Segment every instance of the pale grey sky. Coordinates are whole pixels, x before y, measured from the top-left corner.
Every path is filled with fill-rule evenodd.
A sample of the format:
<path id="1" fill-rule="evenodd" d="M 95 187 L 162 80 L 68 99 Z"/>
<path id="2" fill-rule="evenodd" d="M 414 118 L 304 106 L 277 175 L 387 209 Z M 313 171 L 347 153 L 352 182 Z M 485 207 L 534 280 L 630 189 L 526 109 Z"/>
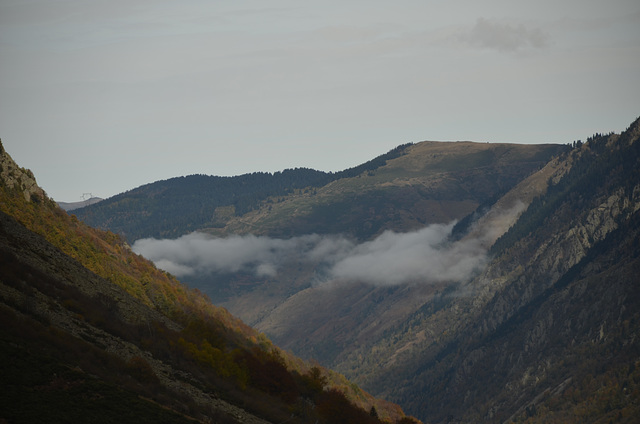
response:
<path id="1" fill-rule="evenodd" d="M 78 201 L 85 191 L 104 198 L 155 180 L 196 173 L 226 175 L 300 167 L 336 171 L 362 163 L 402 143 L 429 140 L 461 140 L 526 143 L 567 143 L 599 132 L 622 131 L 640 114 L 640 3 L 636 0 L 580 0 L 318 1 L 280 1 L 59 0 L 0 0 L 0 136 L 7 150 L 20 165 L 33 170 L 41 186 L 57 201 Z"/>

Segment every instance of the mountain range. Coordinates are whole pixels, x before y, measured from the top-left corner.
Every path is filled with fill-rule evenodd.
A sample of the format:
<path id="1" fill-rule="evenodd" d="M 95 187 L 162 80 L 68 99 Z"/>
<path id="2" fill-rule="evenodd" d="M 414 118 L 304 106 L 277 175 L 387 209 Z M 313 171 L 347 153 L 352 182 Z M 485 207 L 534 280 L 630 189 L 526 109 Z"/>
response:
<path id="1" fill-rule="evenodd" d="M 356 387 L 400 405 L 408 413 L 427 423 L 504 422 L 636 422 L 640 409 L 640 119 L 622 133 L 599 134 L 564 145 L 526 145 L 462 142 L 423 142 L 401 146 L 362 165 L 335 174 L 294 168 L 277 174 L 257 173 L 235 177 L 187 176 L 149 184 L 72 212 L 48 212 L 72 227 L 83 229 L 93 241 L 106 239 L 119 268 L 145 262 L 139 254 L 153 261 L 161 270 L 110 279 L 165 317 L 176 308 L 175 297 L 168 301 L 166 281 L 188 294 L 177 305 L 201 304 L 202 292 L 213 302 L 204 309 L 245 335 L 217 348 L 225 355 L 254 339 L 268 357 L 257 362 L 286 364 L 298 387 L 337 374 L 296 358 L 288 352 L 338 372 L 355 383 L 334 383 L 336 387 Z M 37 223 L 44 219 L 33 211 L 48 204 L 25 169 L 19 178 L 3 175 L 5 191 L 13 196 L 3 210 L 77 257 L 91 257 L 92 248 Z M 381 420 L 411 420 L 396 406 L 365 396 L 359 405 Z M 183 338 L 195 353 L 206 349 L 198 335 L 186 332 Z M 94 259 L 93 272 L 107 277 L 114 271 Z M 315 410 L 324 410 L 318 397 L 303 396 L 299 388 L 294 399 L 311 399 Z M 298 400 L 297 419 L 314 419 Z M 21 300 L 12 309 L 23 312 L 33 300 Z M 179 326 L 190 327 L 173 313 L 168 316 Z M 172 274 L 192 288 L 190 292 Z M 187 315 L 198 309 L 189 305 Z M 186 410 L 173 404 L 173 411 Z M 314 393 L 335 393 L 326 389 Z"/>

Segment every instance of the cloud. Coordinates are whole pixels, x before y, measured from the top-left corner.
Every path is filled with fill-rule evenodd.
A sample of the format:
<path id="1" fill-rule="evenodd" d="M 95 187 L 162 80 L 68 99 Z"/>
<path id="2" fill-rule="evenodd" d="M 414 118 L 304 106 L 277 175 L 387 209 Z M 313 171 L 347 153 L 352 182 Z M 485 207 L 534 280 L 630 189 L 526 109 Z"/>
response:
<path id="1" fill-rule="evenodd" d="M 202 233 L 195 232 L 174 240 L 168 239 L 159 240 L 151 238 L 136 241 L 132 247 L 134 251 L 153 261 L 157 266 L 180 277 L 196 274 L 219 272 L 224 273 L 229 273 L 241 271 L 254 273 L 261 276 L 274 276 L 281 265 L 288 261 L 311 254 L 311 250 L 319 245 L 319 236 L 313 235 L 298 237 L 286 240 L 251 235 L 241 236 L 233 236 L 226 238 L 214 238 Z"/>
<path id="2" fill-rule="evenodd" d="M 141 239 L 134 243 L 133 250 L 151 260 L 159 267 L 180 277 L 218 273 L 244 272 L 253 274 L 257 277 L 276 277 L 285 266 L 298 263 L 314 267 L 316 272 L 315 284 L 356 281 L 382 286 L 405 284 L 423 284 L 447 282 L 462 282 L 468 280 L 486 264 L 488 248 L 496 238 L 508 228 L 508 224 L 522 209 L 522 204 L 509 211 L 501 212 L 490 219 L 477 223 L 467 237 L 453 242 L 450 237 L 453 224 L 434 224 L 410 233 L 385 232 L 373 240 L 357 244 L 344 236 L 334 235 L 308 235 L 284 239 L 278 239 L 251 235 L 216 238 L 197 232 L 173 240 Z"/>
<path id="3" fill-rule="evenodd" d="M 356 280 L 381 285 L 398 284 L 412 282 L 456 282 L 466 280 L 486 262 L 486 252 L 476 240 L 449 243 L 448 240 L 453 224 L 448 225 L 431 225 L 419 231 L 410 233 L 385 232 L 374 240 L 355 246 L 347 256 L 333 265 L 331 272 L 333 278 L 341 280 Z"/>
<path id="4" fill-rule="evenodd" d="M 459 36 L 459 40 L 471 45 L 490 49 L 494 49 L 503 52 L 512 52 L 526 48 L 542 48 L 548 46 L 548 36 L 540 28 L 528 28 L 521 24 L 515 26 L 510 24 L 497 22 L 483 18 L 479 18 L 473 28 Z"/>

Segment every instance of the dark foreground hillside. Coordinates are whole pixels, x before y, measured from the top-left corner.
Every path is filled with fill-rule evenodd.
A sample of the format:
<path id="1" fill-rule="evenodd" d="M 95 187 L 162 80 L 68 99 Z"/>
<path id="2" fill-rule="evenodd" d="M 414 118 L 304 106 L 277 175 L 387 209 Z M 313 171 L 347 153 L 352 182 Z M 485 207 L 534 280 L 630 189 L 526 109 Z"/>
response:
<path id="1" fill-rule="evenodd" d="M 223 309 L 214 307 L 201 293 L 189 289 L 130 250 L 118 236 L 89 228 L 57 207 L 36 184 L 32 174 L 14 163 L 0 145 L 0 415 L 0 421 L 14 423 L 51 422 L 108 422 L 307 423 L 375 423 L 412 422 L 397 405 L 375 399 L 336 373 L 304 362 L 277 348 L 264 336 L 247 326 Z"/>

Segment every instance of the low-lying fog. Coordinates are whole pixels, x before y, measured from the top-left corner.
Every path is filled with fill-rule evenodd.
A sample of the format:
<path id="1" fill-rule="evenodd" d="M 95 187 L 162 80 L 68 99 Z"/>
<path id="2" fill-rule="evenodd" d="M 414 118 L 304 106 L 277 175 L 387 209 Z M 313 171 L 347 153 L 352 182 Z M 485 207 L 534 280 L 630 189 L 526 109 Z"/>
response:
<path id="1" fill-rule="evenodd" d="M 341 235 L 307 235 L 284 239 L 250 235 L 216 238 L 203 233 L 195 232 L 176 239 L 140 239 L 133 244 L 133 250 L 151 260 L 160 268 L 180 277 L 197 275 L 202 276 L 212 273 L 249 272 L 259 276 L 276 277 L 285 264 L 295 261 L 313 264 L 317 271 L 315 284 L 333 281 L 358 281 L 379 285 L 395 285 L 405 283 L 461 282 L 467 280 L 487 263 L 488 238 L 494 239 L 505 230 L 503 219 L 473 230 L 474 236 L 457 241 L 449 241 L 454 222 L 445 225 L 433 224 L 414 232 L 402 233 L 387 231 L 370 241 L 357 243 Z M 501 216 L 511 216 L 522 211 L 522 204 Z"/>

